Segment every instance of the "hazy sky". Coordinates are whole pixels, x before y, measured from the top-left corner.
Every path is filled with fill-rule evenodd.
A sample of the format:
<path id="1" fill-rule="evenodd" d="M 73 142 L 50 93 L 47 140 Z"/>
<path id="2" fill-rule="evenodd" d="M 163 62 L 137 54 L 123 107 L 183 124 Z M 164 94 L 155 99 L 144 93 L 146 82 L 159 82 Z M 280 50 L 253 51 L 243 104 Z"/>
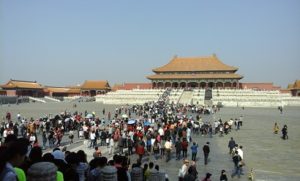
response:
<path id="1" fill-rule="evenodd" d="M 152 69 L 167 64 L 174 55 L 181 57 L 208 56 L 214 53 L 226 64 L 240 68 L 237 73 L 245 76 L 240 82 L 273 82 L 277 85 L 284 86 L 300 78 L 300 0 L 294 0 L 209 0 L 205 1 L 161 0 L 144 1 L 140 0 L 93 0 L 56 0 L 0 0 L 0 84 L 6 83 L 10 79 L 35 80 L 44 85 L 52 85 L 59 86 L 80 84 L 85 80 L 108 80 L 110 84 L 128 82 L 150 82 L 145 77 L 152 74 Z"/>

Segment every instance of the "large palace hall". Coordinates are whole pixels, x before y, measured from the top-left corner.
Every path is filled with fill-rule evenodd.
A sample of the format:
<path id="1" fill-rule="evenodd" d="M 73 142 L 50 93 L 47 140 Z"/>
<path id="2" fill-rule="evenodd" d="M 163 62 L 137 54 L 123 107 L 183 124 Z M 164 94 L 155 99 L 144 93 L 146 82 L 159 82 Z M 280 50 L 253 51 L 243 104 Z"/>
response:
<path id="1" fill-rule="evenodd" d="M 239 80 L 244 77 L 236 73 L 238 68 L 224 64 L 223 62 L 219 60 L 217 56 L 214 53 L 212 56 L 204 57 L 192 57 L 194 58 L 179 57 L 175 56 L 170 62 L 163 66 L 153 69 L 154 74 L 146 77 L 152 81 L 152 87 L 155 88 L 170 88 L 168 87 L 177 88 L 239 88 Z"/>

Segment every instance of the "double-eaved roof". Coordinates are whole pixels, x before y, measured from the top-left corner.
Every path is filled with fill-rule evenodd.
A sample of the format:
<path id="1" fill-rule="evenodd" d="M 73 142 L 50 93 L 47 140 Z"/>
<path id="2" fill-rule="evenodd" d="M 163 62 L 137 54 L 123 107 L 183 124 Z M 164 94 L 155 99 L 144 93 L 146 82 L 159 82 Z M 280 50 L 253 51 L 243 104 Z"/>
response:
<path id="1" fill-rule="evenodd" d="M 153 69 L 153 72 L 159 73 L 160 72 L 191 72 L 212 71 L 230 71 L 234 72 L 238 70 L 238 68 L 231 66 L 229 66 L 225 64 L 218 59 L 216 55 L 211 55 L 213 56 L 203 57 L 192 57 L 194 58 L 179 57 L 175 56 L 169 63 L 161 67 Z"/>
<path id="2" fill-rule="evenodd" d="M 163 66 L 153 69 L 153 71 L 157 74 L 148 76 L 146 77 L 151 80 L 176 79 L 240 79 L 244 77 L 235 73 L 238 69 L 238 68 L 231 66 L 225 64 L 219 60 L 215 54 L 211 56 L 205 57 L 192 57 L 194 58 L 179 57 L 175 56 L 170 62 Z"/>
<path id="3" fill-rule="evenodd" d="M 149 79 L 184 79 L 233 79 L 239 79 L 243 78 L 242 76 L 237 74 L 231 73 L 227 74 L 157 74 L 146 77 Z"/>

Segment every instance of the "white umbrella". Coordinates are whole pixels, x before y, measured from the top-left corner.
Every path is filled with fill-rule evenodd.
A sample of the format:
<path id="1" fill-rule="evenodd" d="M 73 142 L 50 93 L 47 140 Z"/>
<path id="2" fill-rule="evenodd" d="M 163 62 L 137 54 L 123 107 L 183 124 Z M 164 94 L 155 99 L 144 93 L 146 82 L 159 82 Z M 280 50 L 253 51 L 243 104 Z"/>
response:
<path id="1" fill-rule="evenodd" d="M 93 118 L 93 115 L 91 114 L 87 114 L 86 118 L 89 118 L 87 119 Z"/>
<path id="2" fill-rule="evenodd" d="M 128 118 L 128 115 L 127 114 L 123 114 L 122 117 L 123 118 Z"/>
<path id="3" fill-rule="evenodd" d="M 135 124 L 136 121 L 134 120 L 130 120 L 129 119 L 128 124 Z"/>

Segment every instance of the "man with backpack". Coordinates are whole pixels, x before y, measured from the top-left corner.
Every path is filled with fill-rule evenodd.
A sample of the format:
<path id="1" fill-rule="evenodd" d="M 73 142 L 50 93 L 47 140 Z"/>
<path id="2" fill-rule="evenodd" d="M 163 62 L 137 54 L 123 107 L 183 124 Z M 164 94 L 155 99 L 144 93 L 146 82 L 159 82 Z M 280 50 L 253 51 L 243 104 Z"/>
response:
<path id="1" fill-rule="evenodd" d="M 239 179 L 241 174 L 241 169 L 242 165 L 240 163 L 242 159 L 240 155 L 239 156 L 238 151 L 235 151 L 234 155 L 232 159 L 233 159 L 234 167 L 234 171 L 231 175 L 232 179 L 235 175 L 238 175 Z"/>

